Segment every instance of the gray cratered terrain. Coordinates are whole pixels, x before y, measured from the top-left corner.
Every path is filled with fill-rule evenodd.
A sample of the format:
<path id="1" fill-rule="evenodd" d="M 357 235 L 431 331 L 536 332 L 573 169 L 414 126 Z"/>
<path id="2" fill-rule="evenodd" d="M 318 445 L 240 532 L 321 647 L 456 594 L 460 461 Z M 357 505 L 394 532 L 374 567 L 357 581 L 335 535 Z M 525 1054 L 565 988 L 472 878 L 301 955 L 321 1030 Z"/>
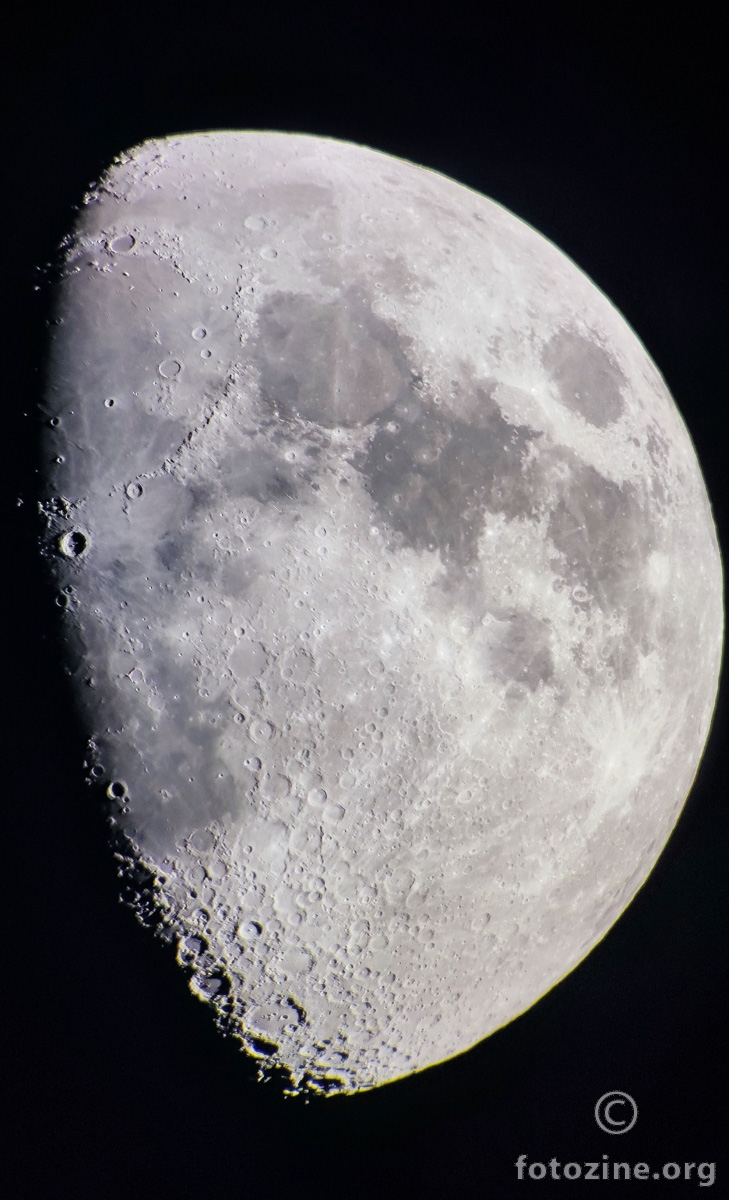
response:
<path id="1" fill-rule="evenodd" d="M 252 1053 L 287 1070 L 292 1089 L 357 1090 L 382 1084 L 463 1051 L 529 1007 L 588 953 L 628 904 L 660 855 L 692 783 L 713 714 L 722 643 L 721 567 L 709 502 L 689 435 L 659 373 L 621 315 L 563 253 L 502 207 L 435 172 L 347 142 L 266 132 L 220 132 L 149 141 L 122 156 L 88 195 L 63 252 L 46 398 L 45 547 L 65 610 L 69 664 L 89 738 L 88 769 L 106 787 L 121 855 L 149 880 L 136 899 L 175 940 L 194 990 Z"/>

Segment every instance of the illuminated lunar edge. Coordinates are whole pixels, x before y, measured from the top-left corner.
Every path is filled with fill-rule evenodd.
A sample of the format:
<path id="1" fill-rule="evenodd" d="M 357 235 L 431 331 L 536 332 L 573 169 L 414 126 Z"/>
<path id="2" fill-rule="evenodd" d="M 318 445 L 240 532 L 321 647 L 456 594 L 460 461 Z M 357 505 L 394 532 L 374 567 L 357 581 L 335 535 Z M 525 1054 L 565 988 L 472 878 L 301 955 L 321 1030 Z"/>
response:
<path id="1" fill-rule="evenodd" d="M 713 714 L 722 645 L 721 565 L 709 503 L 689 435 L 657 369 L 615 308 L 561 251 L 495 203 L 436 173 L 360 146 L 309 136 L 244 132 L 196 134 L 148 142 L 122 156 L 88 195 L 64 250 L 46 393 L 45 543 L 68 628 L 68 659 L 90 740 L 90 759 L 114 803 L 113 826 L 152 886 L 131 901 L 156 913 L 222 1025 L 258 1057 L 287 1069 L 292 1089 L 360 1091 L 458 1054 L 529 1007 L 584 957 L 625 908 L 654 865 L 692 783 Z"/>

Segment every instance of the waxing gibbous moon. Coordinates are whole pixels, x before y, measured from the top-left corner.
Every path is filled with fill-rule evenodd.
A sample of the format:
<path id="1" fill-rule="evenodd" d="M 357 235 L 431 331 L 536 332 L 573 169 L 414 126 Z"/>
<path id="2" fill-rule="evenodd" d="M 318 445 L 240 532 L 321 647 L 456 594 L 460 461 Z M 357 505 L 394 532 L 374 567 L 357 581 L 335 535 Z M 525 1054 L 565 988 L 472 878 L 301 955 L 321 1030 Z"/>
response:
<path id="1" fill-rule="evenodd" d="M 62 251 L 45 402 L 44 551 L 55 581 L 77 702 L 89 735 L 88 772 L 105 790 L 128 898 L 174 944 L 194 990 L 250 1053 L 287 1071 L 291 1090 L 355 1091 L 386 1083 L 463 1051 L 529 1007 L 590 952 L 634 896 L 662 851 L 693 781 L 714 710 L 723 634 L 721 566 L 709 501 L 689 435 L 656 367 L 615 307 L 561 251 L 498 204 L 433 171 L 345 141 L 267 132 L 211 132 L 149 141 L 121 156 L 88 195 Z"/>

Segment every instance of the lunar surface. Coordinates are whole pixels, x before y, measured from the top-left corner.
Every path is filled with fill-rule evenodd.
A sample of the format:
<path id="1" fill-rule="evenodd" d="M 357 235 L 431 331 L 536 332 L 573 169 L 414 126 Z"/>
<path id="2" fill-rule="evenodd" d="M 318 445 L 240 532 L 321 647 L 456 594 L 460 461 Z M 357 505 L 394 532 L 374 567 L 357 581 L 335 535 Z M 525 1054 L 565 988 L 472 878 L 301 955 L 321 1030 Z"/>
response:
<path id="1" fill-rule="evenodd" d="M 722 574 L 710 505 L 687 428 L 646 350 L 604 294 L 554 245 L 496 203 L 433 171 L 345 141 L 268 132 L 212 132 L 150 141 L 122 155 L 85 197 L 58 272 L 45 401 L 44 552 L 55 584 L 73 687 L 89 739 L 86 769 L 104 792 L 126 899 L 175 949 L 193 990 L 252 1055 L 285 1073 L 290 1091 L 351 1092 L 384 1084 L 465 1050 L 527 1009 L 585 956 L 624 910 L 655 864 L 691 786 L 711 722 L 723 643 Z"/>

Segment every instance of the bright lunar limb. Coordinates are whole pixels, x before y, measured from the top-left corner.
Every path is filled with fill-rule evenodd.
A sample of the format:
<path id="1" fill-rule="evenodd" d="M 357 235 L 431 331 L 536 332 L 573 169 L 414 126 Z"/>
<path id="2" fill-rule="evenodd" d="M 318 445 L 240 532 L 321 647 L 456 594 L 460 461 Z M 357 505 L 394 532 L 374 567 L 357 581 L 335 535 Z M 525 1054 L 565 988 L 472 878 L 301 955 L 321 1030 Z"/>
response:
<path id="1" fill-rule="evenodd" d="M 690 438 L 663 381 L 635 334 L 596 286 L 552 244 L 497 204 L 430 170 L 345 141 L 267 132 L 214 132 L 149 141 L 121 156 L 88 195 L 62 252 L 46 389 L 45 547 L 67 630 L 68 663 L 89 737 L 88 770 L 104 786 L 133 904 L 177 942 L 179 961 L 194 968 L 193 988 L 251 1053 L 287 1069 L 293 1089 L 356 1091 L 385 1083 L 461 1052 L 529 1007 L 591 950 L 641 887 L 667 840 L 695 775 L 714 707 L 723 635 L 721 566 L 709 502 Z"/>

